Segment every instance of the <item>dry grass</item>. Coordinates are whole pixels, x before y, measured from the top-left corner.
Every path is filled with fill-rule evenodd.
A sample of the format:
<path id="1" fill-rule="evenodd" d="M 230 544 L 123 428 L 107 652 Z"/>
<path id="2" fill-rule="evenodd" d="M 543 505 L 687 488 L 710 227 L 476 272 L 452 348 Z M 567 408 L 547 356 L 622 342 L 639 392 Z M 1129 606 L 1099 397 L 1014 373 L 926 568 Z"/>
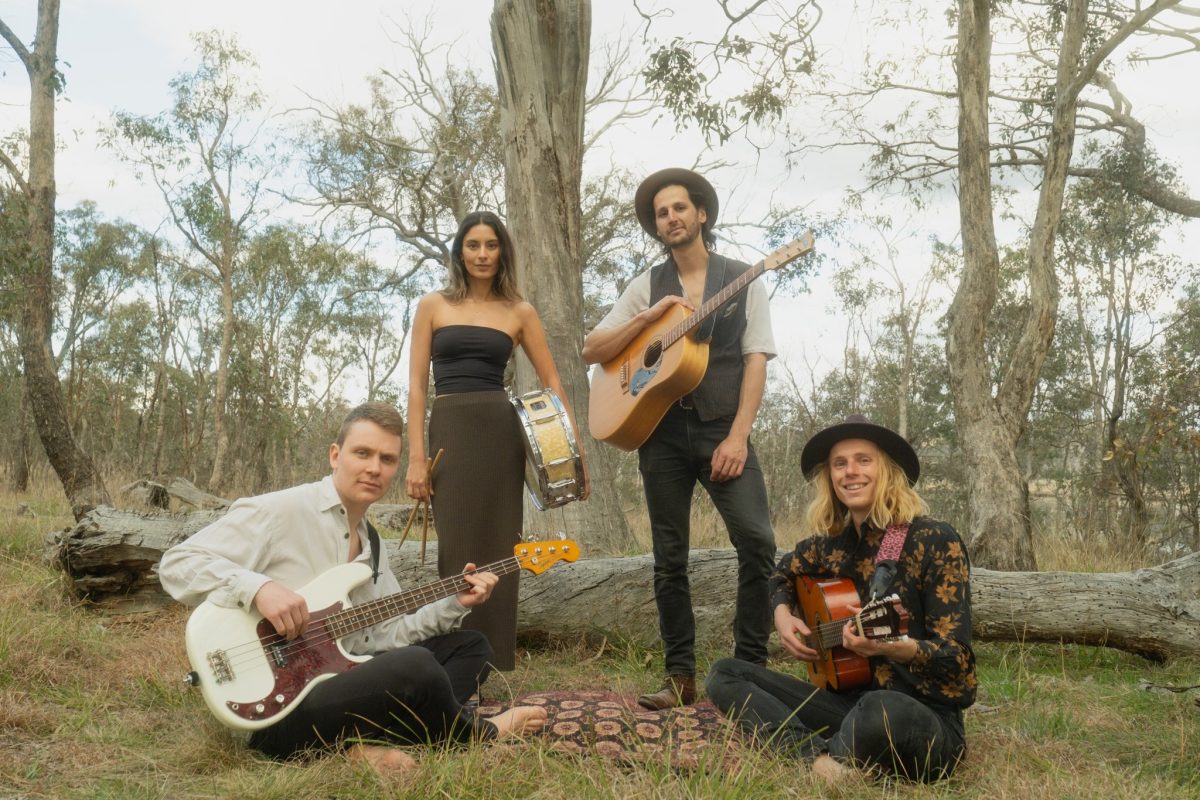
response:
<path id="1" fill-rule="evenodd" d="M 892 783 L 851 786 L 833 793 L 822 789 L 800 765 L 744 751 L 735 759 L 705 759 L 686 772 L 652 760 L 622 765 L 601 757 L 582 758 L 557 754 L 543 744 L 421 752 L 419 770 L 387 785 L 336 756 L 303 765 L 281 765 L 261 760 L 231 739 L 180 680 L 187 668 L 182 645 L 183 609 L 129 618 L 104 617 L 70 602 L 58 571 L 39 561 L 42 534 L 69 523 L 57 492 L 45 491 L 18 498 L 0 493 L 0 798 L 278 798 L 459 797 L 604 798 L 885 797 L 1023 799 L 1029 797 L 1083 798 L 1134 795 L 1144 798 L 1200 798 L 1200 712 L 1196 693 L 1151 693 L 1139 687 L 1140 679 L 1159 684 L 1197 684 L 1200 664 L 1181 660 L 1161 667 L 1103 648 L 980 644 L 977 649 L 982 689 L 979 706 L 968 715 L 969 756 L 953 780 L 931 787 Z M 660 657 L 634 644 L 610 640 L 601 647 L 559 642 L 526 650 L 516 671 L 489 681 L 489 698 L 517 696 L 530 691 L 604 688 L 632 695 L 654 683 L 661 669 Z M 1054 548 L 1039 539 L 1039 556 L 1047 567 L 1127 569 L 1140 564 L 1113 562 L 1119 553 L 1090 548 Z M 698 547 L 724 543 L 718 521 L 702 537 Z M 18 502 L 30 503 L 40 516 L 32 520 L 11 515 Z M 723 656 L 729 643 L 719 643 L 702 653 L 702 661 Z"/>

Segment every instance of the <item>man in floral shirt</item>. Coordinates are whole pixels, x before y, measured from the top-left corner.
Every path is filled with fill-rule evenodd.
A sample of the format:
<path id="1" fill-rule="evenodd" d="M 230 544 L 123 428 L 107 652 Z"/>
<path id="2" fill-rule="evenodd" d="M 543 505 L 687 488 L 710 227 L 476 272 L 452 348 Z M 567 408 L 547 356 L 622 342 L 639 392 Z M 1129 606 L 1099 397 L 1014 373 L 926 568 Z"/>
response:
<path id="1" fill-rule="evenodd" d="M 928 518 L 924 502 L 911 488 L 919 476 L 920 463 L 910 444 L 894 432 L 856 415 L 813 436 L 802 453 L 802 469 L 816 489 L 805 523 L 819 534 L 801 542 L 778 563 L 769 583 L 776 630 L 785 649 L 800 661 L 817 662 L 823 657 L 805 641 L 811 630 L 796 614 L 796 577 L 849 578 L 861 598 L 896 593 L 910 617 L 907 639 L 887 642 L 863 637 L 848 623 L 842 631 L 842 646 L 869 660 L 871 682 L 861 689 L 835 692 L 783 673 L 730 658 L 714 663 L 706 685 L 711 700 L 759 741 L 812 763 L 814 771 L 831 781 L 851 772 L 847 765 L 878 769 L 914 779 L 933 780 L 950 775 L 965 750 L 962 711 L 974 702 L 977 683 L 971 640 L 969 564 L 965 545 L 951 525 Z M 873 580 L 887 528 L 907 525 L 907 536 L 889 541 L 900 546 L 893 578 Z"/>

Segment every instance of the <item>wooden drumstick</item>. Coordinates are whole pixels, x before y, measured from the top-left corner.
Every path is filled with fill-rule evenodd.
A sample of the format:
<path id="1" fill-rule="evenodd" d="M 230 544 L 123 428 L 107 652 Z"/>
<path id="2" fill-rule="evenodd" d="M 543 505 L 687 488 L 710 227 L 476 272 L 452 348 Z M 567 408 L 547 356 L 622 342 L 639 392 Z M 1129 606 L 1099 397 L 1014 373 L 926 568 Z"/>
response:
<path id="1" fill-rule="evenodd" d="M 424 565 L 427 547 L 428 523 L 430 512 L 430 506 L 428 498 L 421 498 L 414 505 L 404 528 L 399 544 L 403 544 L 412 528 L 416 515 L 423 505 L 427 508 L 423 516 L 422 539 L 420 557 L 421 564 Z M 432 459 L 427 459 L 427 484 L 432 494 L 431 483 L 433 474 L 444 452 L 444 448 L 440 448 Z"/>

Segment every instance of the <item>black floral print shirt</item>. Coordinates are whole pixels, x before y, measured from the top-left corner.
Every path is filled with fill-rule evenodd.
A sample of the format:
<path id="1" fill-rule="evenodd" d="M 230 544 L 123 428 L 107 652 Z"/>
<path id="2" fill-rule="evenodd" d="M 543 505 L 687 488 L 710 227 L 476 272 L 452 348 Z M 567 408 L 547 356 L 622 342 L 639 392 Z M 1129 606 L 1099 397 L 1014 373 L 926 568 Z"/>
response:
<path id="1" fill-rule="evenodd" d="M 913 696 L 936 710 L 949 712 L 961 722 L 961 711 L 974 703 L 977 685 L 974 655 L 971 648 L 971 618 L 968 556 L 964 544 L 952 525 L 920 516 L 912 521 L 889 593 L 895 592 L 911 616 L 908 635 L 917 642 L 918 653 L 910 665 L 895 663 L 882 656 L 871 657 L 872 689 L 891 689 Z M 780 604 L 796 605 L 795 578 L 802 573 L 817 578 L 851 578 L 861 599 L 869 597 L 868 587 L 875 570 L 875 558 L 885 531 L 870 528 L 865 522 L 860 532 L 851 522 L 838 536 L 819 535 L 799 542 L 793 552 L 782 557 L 769 582 L 772 609 Z"/>

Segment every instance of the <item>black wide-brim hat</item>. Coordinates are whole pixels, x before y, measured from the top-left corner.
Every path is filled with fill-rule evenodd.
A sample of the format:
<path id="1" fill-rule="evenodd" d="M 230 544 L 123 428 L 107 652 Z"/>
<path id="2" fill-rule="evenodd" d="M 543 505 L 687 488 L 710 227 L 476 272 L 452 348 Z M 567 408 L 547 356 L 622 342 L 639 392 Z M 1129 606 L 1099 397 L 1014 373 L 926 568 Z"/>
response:
<path id="1" fill-rule="evenodd" d="M 863 439 L 873 442 L 900 466 L 911 485 L 916 483 L 920 474 L 920 462 L 913 448 L 902 436 L 888 428 L 871 422 L 861 414 L 849 415 L 843 422 L 823 429 L 809 439 L 802 450 L 801 461 L 802 471 L 806 478 L 811 478 L 814 471 L 827 460 L 833 446 L 846 439 Z"/>
<path id="2" fill-rule="evenodd" d="M 639 221 L 644 230 L 653 237 L 658 237 L 655 222 L 654 196 L 665 186 L 678 184 L 686 187 L 691 192 L 701 195 L 707 216 L 707 224 L 711 225 L 716 220 L 719 204 L 715 190 L 705 178 L 694 171 L 682 168 L 667 168 L 653 173 L 642 182 L 635 193 L 635 210 Z"/>

